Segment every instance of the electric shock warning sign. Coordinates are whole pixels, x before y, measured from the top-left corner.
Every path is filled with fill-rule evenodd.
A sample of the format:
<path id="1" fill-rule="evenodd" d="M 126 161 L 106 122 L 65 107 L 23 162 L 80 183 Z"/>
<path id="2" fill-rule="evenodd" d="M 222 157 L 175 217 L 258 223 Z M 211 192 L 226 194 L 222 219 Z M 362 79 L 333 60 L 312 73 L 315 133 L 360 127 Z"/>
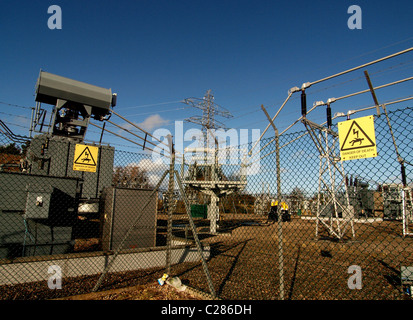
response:
<path id="1" fill-rule="evenodd" d="M 338 127 L 340 146 L 340 153 L 342 161 L 366 158 L 375 157 L 377 156 L 377 152 L 375 134 L 373 115 L 359 118 L 338 123 Z"/>
<path id="2" fill-rule="evenodd" d="M 73 166 L 73 170 L 77 171 L 96 172 L 99 147 L 77 144 L 76 143 L 75 150 Z"/>

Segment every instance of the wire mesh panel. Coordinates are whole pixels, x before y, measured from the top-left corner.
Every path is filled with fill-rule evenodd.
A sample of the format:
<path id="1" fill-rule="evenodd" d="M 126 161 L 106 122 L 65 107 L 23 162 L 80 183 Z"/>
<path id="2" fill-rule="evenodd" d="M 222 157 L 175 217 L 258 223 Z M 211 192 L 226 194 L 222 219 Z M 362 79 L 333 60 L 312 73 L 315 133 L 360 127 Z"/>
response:
<path id="1" fill-rule="evenodd" d="M 168 270 L 170 276 L 178 276 L 183 284 L 225 299 L 403 299 L 410 294 L 410 277 L 406 274 L 413 264 L 412 183 L 412 108 L 404 108 L 374 117 L 377 157 L 346 161 L 332 158 L 328 164 L 307 130 L 280 136 L 278 151 L 273 137 L 262 140 L 260 154 L 257 158 L 229 157 L 229 153 L 217 152 L 201 161 L 179 155 L 173 165 L 149 154 L 118 151 L 109 146 L 84 144 L 84 149 L 98 147 L 95 172 L 72 170 L 76 160 L 74 144 L 41 136 L 26 143 L 16 143 L 1 134 L 0 209 L 0 298 L 5 299 L 45 299 L 131 286 L 156 282 Z M 318 129 L 313 132 L 319 137 L 325 132 Z M 339 153 L 337 143 L 329 147 Z M 252 163 L 258 166 L 248 171 Z M 250 150 L 250 144 L 241 148 Z"/>
<path id="2" fill-rule="evenodd" d="M 261 145 L 267 146 L 261 151 L 260 168 L 256 174 L 247 176 L 246 188 L 219 198 L 218 228 L 216 234 L 211 234 L 207 221 L 198 232 L 211 247 L 211 256 L 208 265 L 218 295 L 225 299 L 399 299 L 406 297 L 400 281 L 401 266 L 412 265 L 412 238 L 403 233 L 403 216 L 407 224 L 411 224 L 411 164 L 412 132 L 407 120 L 411 118 L 411 109 L 407 108 L 388 113 L 399 153 L 405 166 L 407 184 L 403 186 L 401 167 L 392 139 L 388 121 L 384 114 L 375 118 L 378 157 L 344 162 L 337 161 L 332 164 L 334 171 L 323 170 L 323 159 L 307 131 L 298 132 L 280 137 L 280 157 L 281 195 L 277 188 L 275 139 L 262 140 Z M 185 271 L 182 265 L 176 265 L 175 273 L 193 285 L 208 291 L 199 265 L 190 264 Z M 225 178 L 231 176 L 231 172 L 223 164 L 220 168 Z M 271 216 L 273 202 L 278 204 L 278 214 Z M 339 204 L 334 210 L 333 195 Z M 198 178 L 203 179 L 201 173 Z"/>

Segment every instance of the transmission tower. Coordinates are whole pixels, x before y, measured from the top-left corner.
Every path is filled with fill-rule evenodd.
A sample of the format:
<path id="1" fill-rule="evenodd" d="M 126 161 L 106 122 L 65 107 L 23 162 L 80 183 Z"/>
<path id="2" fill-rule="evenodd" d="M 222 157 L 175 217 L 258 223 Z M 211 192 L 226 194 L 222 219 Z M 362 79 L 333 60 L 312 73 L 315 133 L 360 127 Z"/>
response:
<path id="1" fill-rule="evenodd" d="M 230 118 L 234 116 L 227 110 L 214 102 L 214 96 L 209 88 L 203 98 L 187 98 L 182 102 L 202 111 L 202 116 L 195 116 L 185 119 L 184 121 L 200 125 L 202 129 L 202 137 L 198 141 L 198 146 L 206 152 L 201 152 L 203 155 L 205 163 L 216 163 L 219 145 L 214 130 L 219 129 L 227 130 L 225 124 L 215 118 L 217 117 Z M 211 174 L 210 169 L 205 171 L 205 179 L 211 179 Z M 209 147 L 213 149 L 213 153 L 208 152 Z"/>
<path id="2" fill-rule="evenodd" d="M 233 116 L 229 111 L 222 107 L 218 105 L 214 102 L 214 97 L 210 89 L 209 89 L 203 98 L 190 98 L 184 99 L 184 103 L 189 105 L 195 108 L 202 110 L 202 116 L 195 116 L 185 119 L 185 121 L 197 124 L 201 126 L 203 134 L 206 139 L 204 143 L 204 147 L 206 147 L 208 136 L 211 132 L 211 130 L 218 129 L 227 129 L 225 125 L 220 121 L 216 119 L 216 115 L 227 119 L 233 117 Z"/>
<path id="3" fill-rule="evenodd" d="M 219 202 L 221 198 L 231 193 L 243 190 L 246 185 L 245 167 L 240 168 L 240 179 L 236 181 L 230 180 L 224 176 L 218 154 L 219 142 L 214 131 L 217 129 L 227 129 L 224 124 L 216 119 L 217 115 L 224 118 L 231 118 L 232 114 L 227 110 L 214 102 L 214 97 L 209 89 L 203 98 L 189 98 L 184 100 L 185 103 L 203 111 L 201 116 L 196 116 L 185 119 L 185 121 L 197 124 L 201 126 L 204 139 L 197 149 L 187 148 L 184 150 L 190 153 L 197 152 L 196 156 L 191 155 L 190 159 L 187 163 L 188 167 L 187 175 L 183 179 L 184 184 L 188 186 L 187 193 L 187 198 L 193 199 L 194 205 L 197 200 L 200 202 L 207 203 L 207 219 L 210 220 L 210 230 L 211 234 L 217 234 L 219 226 L 218 224 L 219 218 Z M 182 158 L 182 170 L 185 166 L 185 153 Z M 198 179 L 198 171 L 203 177 Z"/>

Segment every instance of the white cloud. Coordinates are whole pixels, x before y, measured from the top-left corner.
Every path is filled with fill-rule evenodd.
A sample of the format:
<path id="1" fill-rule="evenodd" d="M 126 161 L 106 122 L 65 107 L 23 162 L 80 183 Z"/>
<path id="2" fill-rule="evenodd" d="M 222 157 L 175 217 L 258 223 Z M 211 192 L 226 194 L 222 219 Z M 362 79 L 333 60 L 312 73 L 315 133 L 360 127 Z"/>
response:
<path id="1" fill-rule="evenodd" d="M 128 163 L 125 167 L 125 173 L 131 173 L 131 169 L 137 167 L 144 172 L 148 183 L 150 188 L 154 188 L 159 182 L 165 171 L 169 169 L 169 166 L 162 161 L 162 159 L 153 160 L 151 159 L 143 159 L 138 162 L 132 162 Z M 169 176 L 166 176 L 160 186 L 161 189 L 167 189 L 169 181 Z"/>
<path id="2" fill-rule="evenodd" d="M 158 183 L 159 183 L 161 176 L 154 174 L 149 174 L 148 177 L 148 183 L 151 188 L 155 188 Z M 160 186 L 158 187 L 161 189 L 167 189 L 168 187 L 168 183 L 169 181 L 167 176 L 162 182 Z"/>
<path id="3" fill-rule="evenodd" d="M 163 159 L 158 159 L 154 161 L 150 159 L 143 159 L 139 162 L 138 166 L 142 168 L 144 170 L 148 172 L 157 173 L 160 175 L 161 175 L 165 172 L 164 171 L 168 169 L 168 165 L 165 164 L 162 160 Z"/>
<path id="4" fill-rule="evenodd" d="M 151 131 L 152 129 L 161 127 L 164 125 L 165 125 L 169 124 L 170 120 L 164 119 L 158 114 L 154 114 L 156 115 L 152 115 L 147 118 L 142 122 L 138 124 L 138 126 L 147 131 Z"/>
<path id="5" fill-rule="evenodd" d="M 151 159 L 142 159 L 137 165 L 143 170 L 147 173 L 148 182 L 150 187 L 154 188 L 159 182 L 162 176 L 167 169 L 168 169 L 168 165 L 165 164 L 162 160 L 163 159 L 158 159 L 154 161 Z M 160 186 L 160 188 L 164 188 L 164 189 L 168 187 L 168 178 L 166 177 Z"/>
<path id="6" fill-rule="evenodd" d="M 164 119 L 160 116 L 157 114 L 150 116 L 140 123 L 134 122 L 133 123 L 140 128 L 146 131 L 152 131 L 152 129 L 161 127 L 161 126 L 169 124 L 170 120 Z M 121 127 L 127 130 L 136 132 L 136 127 L 130 123 L 125 122 Z M 117 132 L 121 133 L 124 131 L 120 128 Z"/>

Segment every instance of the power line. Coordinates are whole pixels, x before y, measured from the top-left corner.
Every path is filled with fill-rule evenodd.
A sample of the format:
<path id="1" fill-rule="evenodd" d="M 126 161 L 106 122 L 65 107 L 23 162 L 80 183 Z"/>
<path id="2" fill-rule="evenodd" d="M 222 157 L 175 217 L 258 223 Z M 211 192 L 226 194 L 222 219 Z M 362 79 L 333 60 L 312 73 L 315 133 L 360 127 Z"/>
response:
<path id="1" fill-rule="evenodd" d="M 182 100 L 175 100 L 177 101 L 173 101 L 158 103 L 152 104 L 140 105 L 132 107 L 122 107 L 122 110 L 129 109 L 135 109 L 139 108 L 152 107 L 161 105 L 165 105 L 175 103 L 179 103 L 184 101 Z"/>
<path id="2" fill-rule="evenodd" d="M 0 114 L 2 114 L 10 116 L 17 117 L 25 119 L 29 119 L 30 120 L 31 118 L 25 116 L 13 114 L 2 112 L 0 112 Z"/>
<path id="3" fill-rule="evenodd" d="M 356 67 L 352 68 L 346 70 L 329 76 L 315 81 L 310 82 L 306 84 L 306 88 L 315 84 L 316 84 L 329 80 L 333 78 L 338 77 L 343 75 L 357 70 L 377 63 L 384 61 L 403 54 L 413 51 L 413 47 L 406 49 L 398 52 L 367 63 L 360 65 Z"/>
<path id="4" fill-rule="evenodd" d="M 343 64 L 343 63 L 358 59 L 362 57 L 367 56 L 373 53 L 375 53 L 406 42 L 413 40 L 413 36 L 408 38 L 404 39 L 390 44 L 370 51 L 361 54 L 344 60 L 339 61 L 329 65 L 323 65 L 323 67 L 319 67 L 314 71 L 319 71 L 325 69 L 329 69 L 337 65 Z M 291 77 L 277 81 L 273 83 L 268 83 L 268 85 L 259 87 L 261 88 L 261 89 L 269 86 L 273 86 L 280 83 L 284 83 L 291 80 L 295 80 L 295 78 Z M 257 110 L 261 112 L 261 109 Z M 257 87 L 255 90 L 258 89 Z"/>
<path id="5" fill-rule="evenodd" d="M 208 134 L 211 134 L 211 130 L 222 128 L 226 130 L 226 126 L 220 121 L 215 118 L 217 116 L 225 118 L 232 118 L 233 116 L 228 110 L 220 106 L 214 102 L 214 97 L 211 91 L 212 90 L 208 90 L 203 98 L 191 98 L 185 99 L 185 103 L 201 110 L 202 112 L 202 116 L 194 116 L 186 119 L 183 121 L 189 122 L 200 125 L 204 134 L 204 137 L 208 140 Z M 207 141 L 204 141 L 206 145 Z"/>
<path id="6" fill-rule="evenodd" d="M 10 103 L 1 101 L 0 100 L 0 104 L 2 104 L 10 106 L 22 108 L 31 110 L 33 107 L 22 106 L 20 105 Z"/>
<path id="7" fill-rule="evenodd" d="M 188 109 L 190 107 L 180 107 L 182 108 L 177 108 L 164 110 L 153 112 L 155 111 L 150 112 L 134 114 L 127 114 L 123 116 L 126 116 L 130 117 L 135 116 L 146 115 L 151 114 L 155 114 L 160 113 L 173 111 L 180 110 Z"/>
<path id="8" fill-rule="evenodd" d="M 364 75 L 357 77 L 344 81 L 340 82 L 318 89 L 318 90 L 307 93 L 308 96 L 311 95 L 325 91 L 332 88 L 336 88 L 352 82 L 359 81 L 357 80 L 365 79 Z M 387 68 L 376 71 L 371 73 L 373 75 L 378 75 L 383 76 L 383 73 L 396 71 L 394 70 L 401 67 L 402 67 L 406 65 L 411 64 L 413 63 L 413 59 L 404 62 L 396 64 L 395 64 Z M 250 111 L 237 116 L 235 116 L 231 119 L 229 121 L 238 119 L 247 116 L 251 114 L 256 113 L 261 111 L 260 107 L 255 106 L 253 107 L 249 106 L 242 109 L 247 109 L 256 108 L 256 110 Z M 291 98 L 291 101 L 299 99 L 299 97 L 297 96 Z M 284 102 L 282 101 L 278 101 L 275 105 Z M 293 113 L 288 113 L 291 114 Z"/>
<path id="9" fill-rule="evenodd" d="M 8 125 L 14 126 L 26 129 L 29 129 L 29 127 L 21 125 L 22 124 L 18 124 L 7 121 L 2 121 Z"/>

